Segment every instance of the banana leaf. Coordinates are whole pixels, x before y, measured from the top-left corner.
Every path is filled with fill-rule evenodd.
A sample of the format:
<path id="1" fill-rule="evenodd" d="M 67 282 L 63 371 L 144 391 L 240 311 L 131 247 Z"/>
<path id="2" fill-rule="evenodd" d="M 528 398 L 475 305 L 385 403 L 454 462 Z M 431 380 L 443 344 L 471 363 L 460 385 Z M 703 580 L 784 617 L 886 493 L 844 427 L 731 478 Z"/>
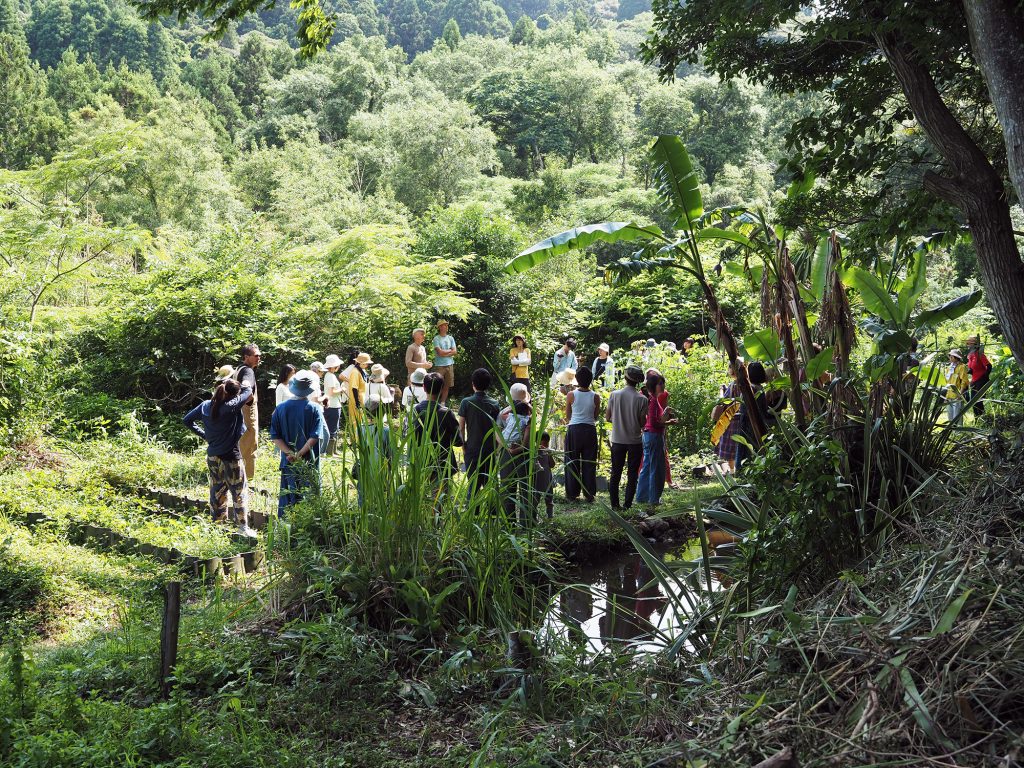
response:
<path id="1" fill-rule="evenodd" d="M 574 228 L 560 233 L 537 243 L 521 252 L 505 265 L 505 271 L 509 273 L 523 272 L 540 264 L 555 256 L 572 250 L 585 248 L 597 242 L 613 243 L 622 241 L 629 242 L 654 239 L 662 235 L 661 229 L 654 225 L 642 226 L 629 222 L 604 222 Z"/>
<path id="2" fill-rule="evenodd" d="M 683 142 L 678 135 L 662 135 L 657 138 L 651 148 L 650 155 L 656 187 L 666 212 L 670 215 L 676 228 L 693 231 L 703 213 L 703 201 L 699 186 L 699 181 L 691 160 Z"/>
<path id="3" fill-rule="evenodd" d="M 916 317 L 914 323 L 915 327 L 926 326 L 934 326 L 940 323 L 959 318 L 979 303 L 982 297 L 982 290 L 977 290 L 952 300 L 941 306 L 924 311 Z"/>

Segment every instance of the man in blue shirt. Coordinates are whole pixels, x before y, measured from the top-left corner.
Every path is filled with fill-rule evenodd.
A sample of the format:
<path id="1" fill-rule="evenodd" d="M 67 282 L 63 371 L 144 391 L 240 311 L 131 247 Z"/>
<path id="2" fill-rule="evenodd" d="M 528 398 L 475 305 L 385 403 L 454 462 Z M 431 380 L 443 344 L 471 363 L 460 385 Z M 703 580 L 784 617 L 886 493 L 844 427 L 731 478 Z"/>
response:
<path id="1" fill-rule="evenodd" d="M 455 340 L 448 332 L 449 325 L 447 320 L 440 320 L 437 324 L 437 334 L 432 341 L 435 357 L 433 363 L 433 370 L 442 377 L 444 385 L 438 401 L 441 405 L 447 405 L 448 398 L 450 389 L 454 386 L 454 359 L 458 352 Z"/>
<path id="2" fill-rule="evenodd" d="M 298 502 L 307 489 L 318 490 L 320 479 L 320 457 L 327 444 L 328 432 L 322 407 L 306 399 L 315 391 L 318 376 L 310 371 L 302 370 L 293 375 L 288 384 L 289 390 L 295 399 L 287 400 L 276 407 L 271 418 L 270 437 L 281 453 L 280 467 L 281 477 L 279 504 L 279 517 L 283 517 L 287 508 Z"/>

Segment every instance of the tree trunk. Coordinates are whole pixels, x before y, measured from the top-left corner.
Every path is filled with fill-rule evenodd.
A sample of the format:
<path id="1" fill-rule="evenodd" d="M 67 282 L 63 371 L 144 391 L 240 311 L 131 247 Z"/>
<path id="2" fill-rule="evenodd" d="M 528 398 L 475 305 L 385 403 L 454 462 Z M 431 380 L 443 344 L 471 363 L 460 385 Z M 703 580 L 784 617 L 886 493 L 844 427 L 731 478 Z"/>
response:
<path id="1" fill-rule="evenodd" d="M 968 24 L 972 50 L 986 82 L 990 98 L 1002 129 L 1007 152 L 1010 176 L 1019 200 L 1024 201 L 1024 91 L 1020 86 L 1021 68 L 1024 64 L 1024 19 L 1021 15 L 1018 0 L 964 0 L 963 4 Z"/>
<path id="2" fill-rule="evenodd" d="M 975 242 L 982 279 L 989 302 L 1001 327 L 1005 339 L 1019 365 L 1024 369 L 1024 264 L 1014 239 L 1006 193 L 1001 179 L 986 156 L 947 107 L 929 72 L 895 33 L 883 31 L 881 25 L 875 39 L 894 72 L 914 114 L 930 141 L 955 173 L 951 178 L 927 172 L 924 179 L 925 188 L 960 209 L 966 216 Z"/>

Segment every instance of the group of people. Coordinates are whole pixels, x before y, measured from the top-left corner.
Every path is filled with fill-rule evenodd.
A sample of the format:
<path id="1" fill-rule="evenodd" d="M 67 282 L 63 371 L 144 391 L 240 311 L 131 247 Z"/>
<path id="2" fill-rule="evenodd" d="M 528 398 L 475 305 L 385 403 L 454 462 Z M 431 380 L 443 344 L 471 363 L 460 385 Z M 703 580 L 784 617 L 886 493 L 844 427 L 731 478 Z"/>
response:
<path id="1" fill-rule="evenodd" d="M 977 335 L 968 338 L 966 342 L 967 350 L 966 362 L 959 348 L 952 348 L 948 355 L 948 364 L 945 376 L 947 385 L 946 394 L 948 420 L 952 423 L 958 421 L 969 403 L 973 401 L 973 412 L 976 418 L 984 415 L 984 404 L 979 395 L 988 386 L 992 365 L 985 354 Z"/>
<path id="2" fill-rule="evenodd" d="M 490 478 L 500 478 L 506 509 L 535 510 L 542 499 L 551 516 L 556 454 L 544 425 L 535 425 L 530 372 L 533 357 L 522 334 L 514 337 L 510 351 L 510 384 L 505 408 L 489 394 L 494 382 L 491 372 L 481 367 L 471 372 L 472 395 L 461 399 L 457 413 L 448 406 L 459 348 L 442 319 L 427 351 L 425 329 L 415 329 L 405 354 L 407 382 L 402 390 L 388 382 L 390 372 L 365 351 L 353 351 L 345 361 L 333 353 L 301 370 L 286 364 L 278 377 L 269 435 L 280 454 L 280 514 L 318 480 L 321 456 L 336 454 L 341 441 L 347 439 L 367 464 L 356 471 L 379 471 L 394 460 L 389 454 L 391 417 L 400 417 L 403 435 L 413 430 L 419 444 L 433 447 L 430 478 L 444 484 L 458 471 L 455 448 L 461 446 L 470 494 L 484 487 Z M 623 385 L 615 391 L 615 368 L 608 344 L 600 344 L 590 365 L 580 366 L 573 337 L 564 337 L 551 358 L 551 378 L 558 421 L 565 425 L 564 454 L 566 499 L 592 502 L 597 494 L 598 426 L 602 413 L 611 427 L 611 472 L 609 487 L 613 508 L 660 503 L 666 479 L 665 427 L 673 421 L 666 402 L 665 379 L 656 369 L 626 368 Z M 234 521 L 240 532 L 249 536 L 249 484 L 254 478 L 259 426 L 255 370 L 263 359 L 257 344 L 244 346 L 239 364 L 218 369 L 214 394 L 186 414 L 184 423 L 206 441 L 210 486 L 210 506 L 214 519 Z M 605 404 L 595 387 L 611 390 Z M 619 495 L 623 473 L 627 476 L 624 499 Z M 540 440 L 536 450 L 531 450 L 532 439 Z"/>

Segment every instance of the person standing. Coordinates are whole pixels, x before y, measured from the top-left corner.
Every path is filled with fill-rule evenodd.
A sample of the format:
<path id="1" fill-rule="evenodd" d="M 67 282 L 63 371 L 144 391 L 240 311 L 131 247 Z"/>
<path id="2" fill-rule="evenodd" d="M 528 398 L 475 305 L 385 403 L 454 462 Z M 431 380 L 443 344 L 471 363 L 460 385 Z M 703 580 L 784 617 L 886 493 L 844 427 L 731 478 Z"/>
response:
<path id="1" fill-rule="evenodd" d="M 974 401 L 973 412 L 976 418 L 983 416 L 985 411 L 983 401 L 980 397 L 981 393 L 988 387 L 992 366 L 985 354 L 978 336 L 974 335 L 967 339 L 968 354 L 967 359 L 967 366 L 970 374 L 969 399 Z"/>
<path id="2" fill-rule="evenodd" d="M 614 386 L 615 369 L 613 360 L 610 356 L 610 346 L 606 343 L 601 343 L 598 347 L 598 353 L 591 365 L 591 370 L 593 381 L 597 386 L 601 386 L 610 391 Z"/>
<path id="3" fill-rule="evenodd" d="M 435 371 L 425 376 L 424 385 L 428 400 L 414 407 L 416 434 L 419 441 L 420 450 L 425 450 L 428 445 L 435 454 L 428 476 L 432 482 L 439 482 L 443 488 L 452 475 L 457 472 L 456 456 L 454 448 L 461 445 L 458 420 L 451 410 L 439 402 L 445 385 L 443 377 Z"/>
<path id="4" fill-rule="evenodd" d="M 647 420 L 649 400 L 636 389 L 643 379 L 643 372 L 638 366 L 628 366 L 625 372 L 625 382 L 622 388 L 611 393 L 606 409 L 605 417 L 611 424 L 611 469 L 609 484 L 612 509 L 620 510 L 620 483 L 624 467 L 626 471 L 626 482 L 624 508 L 629 509 L 634 501 L 643 451 L 642 443 L 644 426 Z"/>
<path id="5" fill-rule="evenodd" d="M 567 501 L 576 501 L 582 491 L 586 503 L 593 503 L 596 493 L 596 475 L 598 448 L 596 423 L 600 410 L 600 396 L 591 390 L 592 378 L 591 369 L 583 367 L 576 372 L 577 389 L 567 393 L 565 415 L 568 423 L 566 435 L 565 487 Z"/>
<path id="6" fill-rule="evenodd" d="M 730 362 L 728 368 L 729 374 L 733 381 L 720 387 L 719 402 L 714 407 L 711 413 L 710 419 L 712 423 L 712 442 L 715 446 L 716 454 L 720 460 L 726 462 L 730 473 L 735 473 L 735 465 L 736 443 L 732 439 L 734 435 L 739 433 L 740 420 L 738 414 L 740 407 L 740 391 L 736 381 L 737 373 L 735 364 Z"/>
<path id="7" fill-rule="evenodd" d="M 640 503 L 655 505 L 660 504 L 665 485 L 665 443 L 664 438 L 665 428 L 668 423 L 659 396 L 664 389 L 664 380 L 659 374 L 651 373 L 647 376 L 646 384 L 648 407 L 647 419 L 644 426 L 642 441 L 643 448 L 642 467 L 639 474 L 635 500 Z"/>
<path id="8" fill-rule="evenodd" d="M 433 363 L 436 373 L 441 376 L 443 383 L 443 389 L 439 397 L 439 403 L 447 405 L 450 390 L 454 385 L 454 358 L 459 352 L 454 338 L 449 333 L 449 324 L 447 320 L 440 320 L 437 324 L 437 333 L 434 337 L 432 343 L 435 357 Z"/>
<path id="9" fill-rule="evenodd" d="M 328 430 L 322 407 L 308 400 L 315 390 L 316 374 L 304 369 L 293 375 L 289 383 L 289 390 L 294 397 L 274 409 L 271 421 L 270 437 L 281 453 L 280 466 L 281 476 L 278 515 L 283 518 L 288 508 L 299 501 L 302 494 L 308 490 L 318 491 L 320 480 L 320 456 L 327 443 Z"/>
<path id="10" fill-rule="evenodd" d="M 247 344 L 242 349 L 242 362 L 236 367 L 234 378 L 244 389 L 248 388 L 252 395 L 241 410 L 246 428 L 239 443 L 239 448 L 246 474 L 247 481 L 251 482 L 255 475 L 255 462 L 258 449 L 258 421 L 257 388 L 255 370 L 260 364 L 262 355 L 257 344 Z"/>
<path id="11" fill-rule="evenodd" d="M 353 469 L 357 487 L 357 499 L 360 507 L 364 505 L 366 487 L 387 488 L 389 484 L 380 480 L 388 477 L 393 466 L 394 449 L 387 417 L 387 408 L 377 394 L 371 393 L 367 397 L 365 408 L 366 418 L 359 428 L 358 455 L 358 469 Z M 374 485 L 367 484 L 365 478 L 378 478 L 378 482 Z"/>
<path id="12" fill-rule="evenodd" d="M 340 380 L 337 375 L 342 365 L 340 357 L 334 354 L 328 354 L 323 365 L 326 370 L 323 380 L 323 391 L 326 402 L 324 413 L 329 434 L 327 450 L 327 455 L 332 456 L 336 454 L 338 441 L 340 437 L 340 429 L 343 406 L 344 389 Z"/>
<path id="13" fill-rule="evenodd" d="M 531 354 L 522 335 L 517 334 L 513 338 L 513 343 L 510 353 L 510 362 L 512 370 L 512 384 L 521 383 L 530 388 L 529 371 L 529 367 L 531 363 Z"/>
<path id="14" fill-rule="evenodd" d="M 247 429 L 241 412 L 253 393 L 233 379 L 226 379 L 219 382 L 212 397 L 189 411 L 183 418 L 183 424 L 207 442 L 207 463 L 210 481 L 209 502 L 213 521 L 229 519 L 236 524 L 241 535 L 250 536 L 256 535 L 248 526 L 249 502 L 249 490 L 238 442 Z M 197 425 L 201 420 L 203 427 Z"/>
<path id="15" fill-rule="evenodd" d="M 426 371 L 421 368 L 412 372 L 409 378 L 409 385 L 404 388 L 401 403 L 403 410 L 407 410 L 419 403 L 427 400 L 427 396 L 423 385 L 426 375 Z"/>
<path id="16" fill-rule="evenodd" d="M 280 371 L 277 384 L 275 390 L 275 407 L 285 401 L 292 397 L 288 389 L 288 383 L 291 377 L 296 371 L 295 365 L 285 364 Z"/>
<path id="17" fill-rule="evenodd" d="M 570 336 L 564 336 L 562 346 L 557 349 L 552 359 L 553 371 L 550 383 L 550 388 L 554 389 L 558 384 L 559 375 L 566 370 L 571 370 L 575 371 L 578 367 L 575 352 L 576 346 L 576 341 Z"/>
<path id="18" fill-rule="evenodd" d="M 947 390 L 946 394 L 948 419 L 950 423 L 956 422 L 963 413 L 966 405 L 966 397 L 970 387 L 970 379 L 966 365 L 964 365 L 962 353 L 957 348 L 949 351 L 949 365 L 946 372 Z"/>
<path id="19" fill-rule="evenodd" d="M 471 376 L 473 395 L 462 400 L 458 412 L 460 432 L 464 448 L 466 474 L 469 479 L 469 495 L 471 499 L 474 493 L 487 484 L 488 480 L 495 472 L 495 425 L 500 409 L 498 402 L 486 394 L 492 383 L 492 376 L 486 368 L 477 368 Z"/>
<path id="20" fill-rule="evenodd" d="M 537 464 L 534 479 L 533 509 L 537 508 L 541 500 L 543 499 L 548 520 L 553 519 L 554 491 L 554 471 L 556 463 L 554 452 L 551 447 L 549 433 L 543 431 L 537 451 Z"/>
<path id="21" fill-rule="evenodd" d="M 372 363 L 372 357 L 367 352 L 356 352 L 350 358 L 350 363 L 342 373 L 342 384 L 346 387 L 348 396 L 348 421 L 350 430 L 356 430 L 360 419 L 360 411 L 366 402 L 367 384 L 366 370 Z"/>
<path id="22" fill-rule="evenodd" d="M 394 395 L 390 387 L 386 382 L 386 378 L 391 373 L 381 364 L 377 363 L 372 365 L 370 372 L 370 377 L 366 387 L 366 402 L 368 402 L 370 397 L 375 395 L 383 407 L 383 411 L 389 410 L 394 401 Z"/>
<path id="23" fill-rule="evenodd" d="M 412 374 L 418 369 L 429 370 L 433 364 L 427 360 L 427 353 L 424 343 L 426 331 L 421 328 L 417 328 L 412 333 L 412 342 L 408 345 L 405 355 L 405 364 L 407 371 L 407 378 L 411 379 Z"/>

